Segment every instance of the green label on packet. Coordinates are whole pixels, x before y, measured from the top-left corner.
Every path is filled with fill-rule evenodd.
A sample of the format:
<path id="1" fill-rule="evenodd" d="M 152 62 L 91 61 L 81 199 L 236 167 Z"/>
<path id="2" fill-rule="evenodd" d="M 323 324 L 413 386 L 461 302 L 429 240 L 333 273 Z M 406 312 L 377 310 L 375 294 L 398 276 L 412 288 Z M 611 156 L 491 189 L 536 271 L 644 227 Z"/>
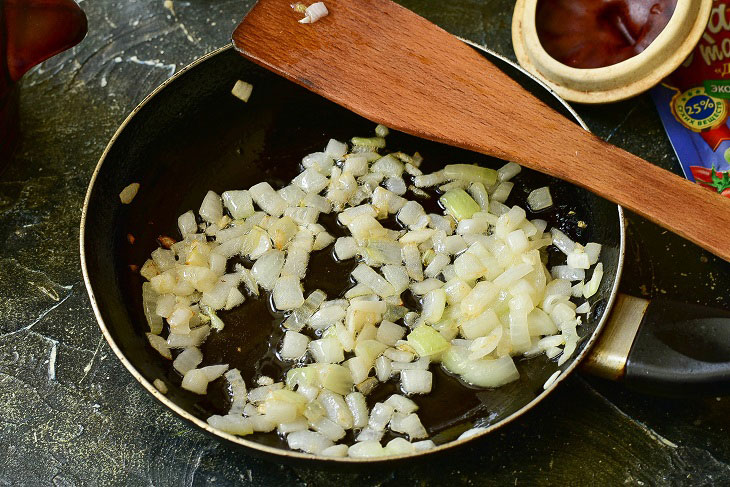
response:
<path id="1" fill-rule="evenodd" d="M 730 80 L 704 80 L 704 85 L 706 93 L 710 96 L 715 98 L 726 99 L 730 99 Z"/>

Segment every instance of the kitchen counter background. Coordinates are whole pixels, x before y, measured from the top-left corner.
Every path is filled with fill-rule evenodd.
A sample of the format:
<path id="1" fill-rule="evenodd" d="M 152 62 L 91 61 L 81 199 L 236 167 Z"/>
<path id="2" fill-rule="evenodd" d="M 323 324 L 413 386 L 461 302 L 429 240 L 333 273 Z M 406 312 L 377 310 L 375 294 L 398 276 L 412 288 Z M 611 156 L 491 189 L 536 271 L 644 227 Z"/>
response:
<path id="1" fill-rule="evenodd" d="M 21 107 L 23 138 L 9 169 L 0 176 L 0 485 L 155 485 L 457 485 L 726 485 L 730 483 L 730 398 L 670 400 L 649 397 L 597 379 L 574 374 L 538 407 L 483 441 L 423 464 L 361 473 L 333 473 L 276 464 L 233 450 L 178 420 L 138 386 L 110 351 L 96 324 L 81 277 L 78 253 L 78 224 L 86 187 L 103 148 L 122 120 L 157 85 L 197 57 L 227 43 L 232 30 L 253 2 L 249 0 L 175 0 L 171 9 L 161 0 L 79 0 L 89 18 L 89 35 L 79 46 L 44 63 L 23 78 Z M 631 214 L 623 291 L 638 295 L 666 297 L 728 308 L 730 265 Z M 596 134 L 669 170 L 680 171 L 650 98 L 643 96 L 615 105 L 577 108 Z M 401 0 L 402 4 L 452 32 L 513 58 L 510 38 L 511 0 Z"/>

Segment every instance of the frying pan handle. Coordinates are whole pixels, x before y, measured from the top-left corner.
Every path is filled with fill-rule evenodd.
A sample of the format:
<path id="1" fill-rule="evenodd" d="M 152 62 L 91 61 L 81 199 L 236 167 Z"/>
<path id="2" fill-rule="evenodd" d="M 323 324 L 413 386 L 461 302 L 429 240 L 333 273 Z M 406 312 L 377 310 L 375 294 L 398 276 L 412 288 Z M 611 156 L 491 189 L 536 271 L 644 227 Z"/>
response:
<path id="1" fill-rule="evenodd" d="M 594 374 L 615 380 L 623 379 L 627 386 L 645 392 L 668 396 L 697 395 L 717 395 L 730 393 L 730 311 L 659 299 L 650 301 L 625 295 L 619 295 L 606 327 L 587 359 L 584 368 Z"/>

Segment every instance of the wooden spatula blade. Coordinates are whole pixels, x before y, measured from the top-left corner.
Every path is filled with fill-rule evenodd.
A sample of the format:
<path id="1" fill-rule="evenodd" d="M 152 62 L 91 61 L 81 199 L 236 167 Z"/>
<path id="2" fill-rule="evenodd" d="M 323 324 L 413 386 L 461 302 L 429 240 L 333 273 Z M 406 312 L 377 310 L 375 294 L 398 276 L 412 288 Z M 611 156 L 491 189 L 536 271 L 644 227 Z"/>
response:
<path id="1" fill-rule="evenodd" d="M 426 20 L 389 0 L 325 0 L 329 15 L 312 24 L 299 24 L 300 14 L 292 10 L 289 2 L 280 0 L 260 0 L 233 33 L 234 46 L 247 58 L 373 121 L 413 135 L 509 160 L 579 185 L 628 208 L 711 251 L 726 260 L 730 260 L 730 201 L 607 143 L 574 125 L 533 96 L 466 44 Z"/>
<path id="2" fill-rule="evenodd" d="M 521 125 L 521 113 L 535 104 L 550 117 L 545 122 L 557 128 L 565 123 L 565 119 L 547 107 L 471 48 L 450 34 L 410 11 L 390 1 L 326 1 L 330 15 L 312 24 L 297 23 L 301 15 L 293 11 L 287 2 L 263 0 L 257 4 L 232 35 L 234 44 L 243 55 L 289 79 L 367 118 L 395 129 L 469 149 L 483 151 L 470 134 L 480 131 L 494 140 L 490 154 L 505 159 L 510 157 L 508 131 L 493 131 L 494 126 Z M 513 93 L 515 98 L 506 106 L 500 103 L 493 107 L 481 105 L 484 92 L 483 78 L 488 76 L 496 100 L 503 93 Z M 454 111 L 473 115 L 456 120 L 447 115 Z M 521 133 L 520 138 L 527 142 L 526 133 Z M 424 125 L 423 116 L 429 117 L 429 123 Z"/>

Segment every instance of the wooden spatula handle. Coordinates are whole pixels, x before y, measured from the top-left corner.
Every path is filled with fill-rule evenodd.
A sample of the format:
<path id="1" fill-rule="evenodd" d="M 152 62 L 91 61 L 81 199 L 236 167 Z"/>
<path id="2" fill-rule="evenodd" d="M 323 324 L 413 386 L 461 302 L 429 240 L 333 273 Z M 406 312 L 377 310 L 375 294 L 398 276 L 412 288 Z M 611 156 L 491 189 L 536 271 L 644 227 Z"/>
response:
<path id="1" fill-rule="evenodd" d="M 552 175 L 586 188 L 629 209 L 695 243 L 724 259 L 730 261 L 730 199 L 722 196 L 699 185 L 658 167 L 634 155 L 607 143 L 595 136 L 587 133 L 582 134 L 576 133 L 574 138 L 564 138 L 550 142 L 547 146 L 554 148 L 556 144 L 561 143 L 574 150 L 549 150 L 532 156 L 542 159 L 536 165 L 530 156 L 515 157 L 525 166 L 543 170 L 542 162 L 549 158 Z M 549 142 L 545 138 L 539 144 Z"/>
<path id="2" fill-rule="evenodd" d="M 232 35 L 234 45 L 246 57 L 373 121 L 413 135 L 509 160 L 582 186 L 651 220 L 730 261 L 730 201 L 604 142 L 570 122 L 533 96 L 469 46 L 428 21 L 389 0 L 325 0 L 330 15 L 312 24 L 298 24 L 299 15 L 283 0 L 260 0 Z"/>

